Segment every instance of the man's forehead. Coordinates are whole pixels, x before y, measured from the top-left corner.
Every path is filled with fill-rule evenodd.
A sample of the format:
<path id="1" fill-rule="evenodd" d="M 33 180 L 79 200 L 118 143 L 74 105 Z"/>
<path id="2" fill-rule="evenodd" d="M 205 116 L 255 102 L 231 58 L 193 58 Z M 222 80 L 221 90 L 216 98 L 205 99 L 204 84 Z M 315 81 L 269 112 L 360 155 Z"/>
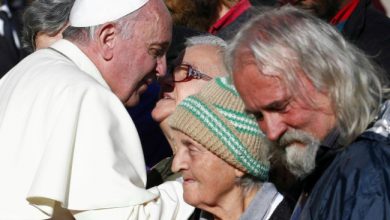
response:
<path id="1" fill-rule="evenodd" d="M 257 64 L 251 62 L 248 64 L 241 66 L 241 69 L 236 69 L 233 73 L 233 81 L 242 97 L 246 103 L 252 102 L 250 103 L 252 104 L 247 106 L 249 110 L 253 111 L 260 107 L 262 108 L 268 105 L 272 105 L 273 102 L 277 102 L 285 99 L 287 95 L 287 90 L 283 80 L 279 74 L 273 75 L 267 75 L 263 73 L 259 69 Z M 251 106 L 255 105 L 256 107 Z"/>
<path id="2" fill-rule="evenodd" d="M 248 48 L 244 47 L 242 47 L 238 49 L 232 54 L 233 58 L 233 68 L 237 68 L 237 69 L 241 68 L 246 65 L 255 64 L 257 63 L 252 51 Z"/>

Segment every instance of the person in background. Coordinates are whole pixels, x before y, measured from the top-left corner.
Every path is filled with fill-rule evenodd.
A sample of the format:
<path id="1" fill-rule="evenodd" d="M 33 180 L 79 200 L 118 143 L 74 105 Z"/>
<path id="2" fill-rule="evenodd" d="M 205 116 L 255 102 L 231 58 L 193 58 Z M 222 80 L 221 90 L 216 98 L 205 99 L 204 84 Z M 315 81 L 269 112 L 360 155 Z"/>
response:
<path id="1" fill-rule="evenodd" d="M 22 59 L 27 55 L 27 52 L 22 49 L 20 41 L 20 29 L 19 20 L 17 14 L 17 12 L 12 10 L 12 5 L 9 1 L 5 0 L 0 0 L 0 62 L 0 78 L 15 65 Z"/>
<path id="2" fill-rule="evenodd" d="M 74 2 L 74 0 L 34 0 L 26 9 L 23 15 L 23 22 L 22 41 L 25 48 L 30 52 L 32 52 L 38 49 L 46 48 L 58 40 L 63 38 L 62 34 L 63 32 L 69 24 L 69 18 L 70 12 Z"/>
<path id="3" fill-rule="evenodd" d="M 384 69 L 387 74 L 387 76 L 390 80 L 390 18 L 383 13 L 371 6 L 371 0 L 340 0 L 336 1 L 320 0 L 297 0 L 295 3 L 296 6 L 308 11 L 331 24 L 337 28 L 347 40 L 365 52 L 368 56 L 372 57 L 379 66 Z"/>
<path id="4" fill-rule="evenodd" d="M 142 149 L 136 129 L 124 106 L 136 105 L 140 96 L 156 76 L 163 76 L 166 71 L 165 55 L 171 40 L 171 16 L 161 0 L 117 0 L 108 4 L 103 0 L 77 0 L 74 4 L 69 17 L 70 26 L 63 32 L 64 39 L 59 40 L 48 48 L 38 50 L 24 59 L 0 80 L 0 174 L 2 178 L 0 185 L 0 219 L 175 219 L 186 219 L 194 210 L 183 201 L 181 183 L 173 181 L 145 190 L 146 172 Z"/>
<path id="5" fill-rule="evenodd" d="M 261 129 L 270 141 L 275 143 L 272 148 L 274 158 L 286 166 L 291 172 L 302 180 L 303 189 L 291 219 L 388 219 L 390 215 L 390 150 L 388 117 L 374 124 L 382 102 L 388 98 L 389 94 L 385 89 L 388 84 L 380 69 L 369 60 L 364 53 L 346 41 L 336 29 L 322 20 L 294 7 L 288 6 L 264 11 L 242 29 L 228 47 L 226 61 L 236 87 L 245 104 L 247 112 L 254 114 Z"/>
<path id="6" fill-rule="evenodd" d="M 268 153 L 270 144 L 258 127 L 254 117 L 245 113 L 244 105 L 237 92 L 230 82 L 230 77 L 218 77 L 202 89 L 200 93 L 185 98 L 178 106 L 169 119 L 169 124 L 172 129 L 176 150 L 172 166 L 173 172 L 179 172 L 183 175 L 184 199 L 187 203 L 213 214 L 214 218 L 223 220 L 232 219 L 258 220 L 263 219 L 289 219 L 293 208 L 289 206 L 271 182 L 267 182 L 269 169 Z"/>
<path id="7" fill-rule="evenodd" d="M 272 0 L 256 1 L 251 2 L 248 0 L 210 0 L 206 1 L 202 0 L 184 0 L 180 1 L 170 0 L 165 0 L 166 4 L 172 15 L 174 24 L 188 27 L 200 31 L 204 31 L 220 37 L 225 40 L 231 39 L 237 32 L 239 28 L 253 16 L 251 9 L 253 4 L 260 5 L 259 1 L 263 5 L 272 5 L 276 2 Z"/>

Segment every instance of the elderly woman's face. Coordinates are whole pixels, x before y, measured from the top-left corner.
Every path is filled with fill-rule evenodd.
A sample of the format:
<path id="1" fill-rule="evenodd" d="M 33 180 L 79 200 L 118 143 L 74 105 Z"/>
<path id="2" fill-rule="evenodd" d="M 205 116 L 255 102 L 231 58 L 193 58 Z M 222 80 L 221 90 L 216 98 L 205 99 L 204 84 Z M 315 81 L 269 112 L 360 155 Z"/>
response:
<path id="1" fill-rule="evenodd" d="M 236 176 L 238 172 L 235 168 L 231 166 L 185 134 L 177 130 L 173 130 L 174 139 L 176 143 L 177 149 L 172 166 L 172 170 L 175 172 L 181 172 L 183 179 L 184 199 L 187 203 L 200 208 L 207 206 L 213 206 L 224 201 L 224 200 L 229 199 L 229 195 L 233 193 L 237 186 L 235 183 Z"/>
<path id="2" fill-rule="evenodd" d="M 172 75 L 181 71 L 174 71 L 174 72 L 166 75 L 163 80 L 160 81 L 161 87 L 161 99 L 157 102 L 155 107 L 152 112 L 152 116 L 155 121 L 160 122 L 164 121 L 168 116 L 172 114 L 177 105 L 184 99 L 189 96 L 198 93 L 209 81 L 202 79 L 193 79 L 188 81 L 178 82 L 173 82 Z M 173 66 L 179 66 L 182 64 L 186 64 L 190 65 L 197 70 L 213 78 L 219 76 L 225 75 L 227 71 L 226 70 L 223 63 L 223 59 L 218 46 L 206 45 L 195 45 L 185 49 L 179 57 L 174 61 Z"/>

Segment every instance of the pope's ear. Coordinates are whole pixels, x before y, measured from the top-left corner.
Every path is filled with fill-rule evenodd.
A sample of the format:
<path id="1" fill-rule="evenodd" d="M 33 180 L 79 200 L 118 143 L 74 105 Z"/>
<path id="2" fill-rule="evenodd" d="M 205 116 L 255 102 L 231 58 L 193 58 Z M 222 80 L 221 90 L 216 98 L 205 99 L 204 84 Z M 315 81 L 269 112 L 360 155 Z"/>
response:
<path id="1" fill-rule="evenodd" d="M 112 59 L 116 41 L 119 33 L 118 29 L 114 24 L 110 23 L 108 23 L 99 29 L 98 35 L 101 52 L 102 55 L 105 60 L 110 60 Z"/>

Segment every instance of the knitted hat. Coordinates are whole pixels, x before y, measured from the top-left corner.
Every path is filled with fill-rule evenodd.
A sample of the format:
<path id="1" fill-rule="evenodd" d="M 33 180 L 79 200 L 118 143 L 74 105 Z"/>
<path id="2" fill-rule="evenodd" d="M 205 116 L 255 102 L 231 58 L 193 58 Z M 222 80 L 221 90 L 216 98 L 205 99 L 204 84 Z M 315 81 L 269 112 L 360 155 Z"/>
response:
<path id="1" fill-rule="evenodd" d="M 234 167 L 242 171 L 258 178 L 263 181 L 268 180 L 269 164 L 268 157 L 269 143 L 258 127 L 254 117 L 246 113 L 244 109 L 244 105 L 229 77 L 216 78 L 203 88 L 200 93 L 186 98 L 179 105 L 170 117 L 169 122 L 171 127 L 184 133 L 213 153 Z"/>

